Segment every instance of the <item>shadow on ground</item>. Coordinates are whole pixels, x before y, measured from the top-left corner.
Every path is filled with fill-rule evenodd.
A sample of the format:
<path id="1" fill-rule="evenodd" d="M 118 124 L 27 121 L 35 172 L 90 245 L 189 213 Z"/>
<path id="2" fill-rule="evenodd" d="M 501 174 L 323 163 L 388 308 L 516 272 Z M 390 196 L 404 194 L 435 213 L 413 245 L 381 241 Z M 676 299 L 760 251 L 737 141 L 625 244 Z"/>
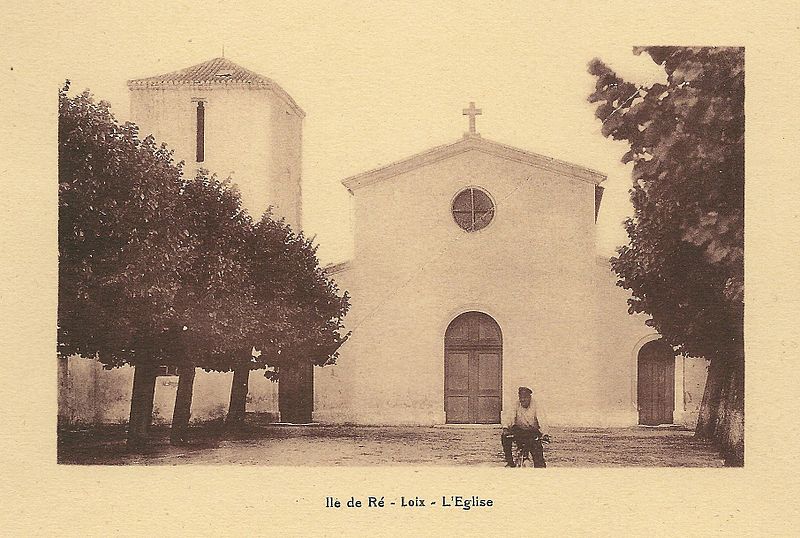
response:
<path id="1" fill-rule="evenodd" d="M 153 427 L 150 445 L 134 454 L 125 447 L 125 427 L 120 425 L 83 429 L 60 429 L 58 443 L 58 462 L 66 464 L 139 465 L 222 464 L 291 466 L 342 466 L 437 465 L 503 466 L 499 427 L 385 427 L 314 425 L 302 426 L 259 424 L 257 419 L 241 432 L 226 433 L 221 423 L 209 423 L 191 428 L 190 443 L 180 447 L 170 446 L 168 426 Z M 636 428 L 554 428 L 549 430 L 554 442 L 545 446 L 545 457 L 549 467 L 721 467 L 723 463 L 712 446 L 693 438 L 693 432 L 679 429 Z"/>

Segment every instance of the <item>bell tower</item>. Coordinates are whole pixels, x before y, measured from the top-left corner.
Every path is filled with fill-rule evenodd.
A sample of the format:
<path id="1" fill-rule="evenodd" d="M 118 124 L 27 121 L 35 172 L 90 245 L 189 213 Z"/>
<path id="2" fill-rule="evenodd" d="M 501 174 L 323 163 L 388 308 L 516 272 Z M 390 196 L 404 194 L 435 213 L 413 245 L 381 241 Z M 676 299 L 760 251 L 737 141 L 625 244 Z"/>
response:
<path id="1" fill-rule="evenodd" d="M 259 219 L 265 210 L 271 206 L 275 217 L 283 217 L 298 232 L 302 223 L 301 179 L 302 165 L 302 126 L 305 113 L 285 90 L 272 80 L 242 67 L 225 58 L 216 58 L 193 66 L 161 75 L 127 81 L 131 99 L 131 119 L 139 126 L 142 137 L 152 134 L 158 142 L 164 142 L 175 151 L 176 161 L 184 161 L 184 173 L 191 178 L 203 167 L 223 179 L 229 178 L 241 193 L 243 204 L 254 219 Z"/>

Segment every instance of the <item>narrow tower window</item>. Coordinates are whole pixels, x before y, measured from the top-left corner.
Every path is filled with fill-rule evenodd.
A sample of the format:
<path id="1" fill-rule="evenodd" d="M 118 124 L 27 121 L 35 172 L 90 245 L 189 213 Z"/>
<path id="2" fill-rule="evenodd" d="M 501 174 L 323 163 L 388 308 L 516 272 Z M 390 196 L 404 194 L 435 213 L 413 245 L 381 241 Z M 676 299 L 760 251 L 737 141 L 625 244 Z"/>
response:
<path id="1" fill-rule="evenodd" d="M 203 101 L 197 101 L 196 120 L 196 162 L 204 162 L 204 130 L 205 110 Z"/>

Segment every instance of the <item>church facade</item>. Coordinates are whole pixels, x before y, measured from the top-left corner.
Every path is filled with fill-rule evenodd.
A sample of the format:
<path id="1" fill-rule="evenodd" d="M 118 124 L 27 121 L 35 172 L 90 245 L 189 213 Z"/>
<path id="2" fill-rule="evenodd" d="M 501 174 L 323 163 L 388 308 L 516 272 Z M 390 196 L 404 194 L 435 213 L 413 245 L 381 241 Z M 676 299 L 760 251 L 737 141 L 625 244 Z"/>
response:
<path id="1" fill-rule="evenodd" d="M 313 393 L 313 422 L 395 425 L 497 424 L 513 413 L 519 385 L 531 386 L 548 425 L 607 426 L 694 424 L 704 388 L 706 360 L 676 356 L 644 322 L 645 317 L 627 314 L 627 292 L 617 287 L 607 259 L 596 256 L 596 217 L 601 210 L 603 173 L 484 139 L 476 131 L 475 116 L 481 112 L 472 105 L 463 112 L 470 117 L 470 129 L 458 140 L 341 181 L 354 200 L 354 254 L 352 260 L 331 266 L 326 270 L 352 298 L 346 325 L 351 334 L 336 365 L 313 369 L 313 383 L 297 389 Z M 246 206 L 256 215 L 270 204 L 292 224 L 301 225 L 301 169 L 302 109 L 273 82 L 222 58 L 177 72 L 130 82 L 133 121 L 171 146 L 187 162 L 248 183 L 240 186 Z M 88 405 L 101 406 L 112 392 L 120 403 L 114 416 L 92 416 L 94 421 L 124 420 L 132 376 L 122 368 L 108 373 L 86 359 L 72 358 L 62 366 L 65 378 L 79 388 L 62 388 L 61 406 L 74 422 L 87 421 Z M 231 375 L 198 373 L 192 412 L 195 421 L 221 415 L 226 409 Z M 275 385 L 253 371 L 247 411 L 269 413 L 279 418 Z M 171 412 L 177 380 L 166 375 L 157 386 L 156 402 Z M 245 138 L 229 136 L 250 122 L 256 105 L 264 112 Z M 95 377 L 89 383 L 78 380 L 92 369 Z M 81 402 L 69 404 L 75 394 L 83 394 Z"/>
<path id="2" fill-rule="evenodd" d="M 347 318 L 352 334 L 336 366 L 316 370 L 315 416 L 318 421 L 398 424 L 499 423 L 513 413 L 519 385 L 531 386 L 548 423 L 581 426 L 627 426 L 642 422 L 655 424 L 690 423 L 702 394 L 705 360 L 676 358 L 641 317 L 627 314 L 626 293 L 616 286 L 608 261 L 595 255 L 595 223 L 602 196 L 601 173 L 487 140 L 471 130 L 462 139 L 342 181 L 354 198 L 355 255 L 351 261 L 329 269 L 338 284 L 351 293 L 353 306 Z"/>

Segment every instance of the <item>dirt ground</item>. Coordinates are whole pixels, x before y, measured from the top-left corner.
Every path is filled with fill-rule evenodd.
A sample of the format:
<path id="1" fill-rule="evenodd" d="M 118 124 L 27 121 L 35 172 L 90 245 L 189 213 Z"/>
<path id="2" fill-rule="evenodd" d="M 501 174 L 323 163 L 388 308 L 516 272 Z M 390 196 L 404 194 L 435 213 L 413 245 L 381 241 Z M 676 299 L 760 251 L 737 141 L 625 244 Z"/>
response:
<path id="1" fill-rule="evenodd" d="M 498 427 L 377 427 L 312 425 L 267 425 L 250 425 L 247 432 L 223 435 L 220 426 L 209 425 L 193 428 L 190 443 L 182 448 L 169 446 L 167 427 L 154 428 L 149 446 L 140 453 L 128 453 L 124 441 L 124 426 L 85 430 L 60 431 L 59 436 L 58 463 L 114 465 L 134 464 L 147 465 L 212 464 L 303 466 L 337 466 L 442 465 L 451 466 L 466 465 L 491 467 L 504 465 Z M 549 467 L 720 467 L 723 463 L 713 448 L 706 443 L 694 440 L 692 431 L 668 428 L 637 428 L 610 429 L 551 428 L 552 443 L 545 445 L 545 457 Z"/>

